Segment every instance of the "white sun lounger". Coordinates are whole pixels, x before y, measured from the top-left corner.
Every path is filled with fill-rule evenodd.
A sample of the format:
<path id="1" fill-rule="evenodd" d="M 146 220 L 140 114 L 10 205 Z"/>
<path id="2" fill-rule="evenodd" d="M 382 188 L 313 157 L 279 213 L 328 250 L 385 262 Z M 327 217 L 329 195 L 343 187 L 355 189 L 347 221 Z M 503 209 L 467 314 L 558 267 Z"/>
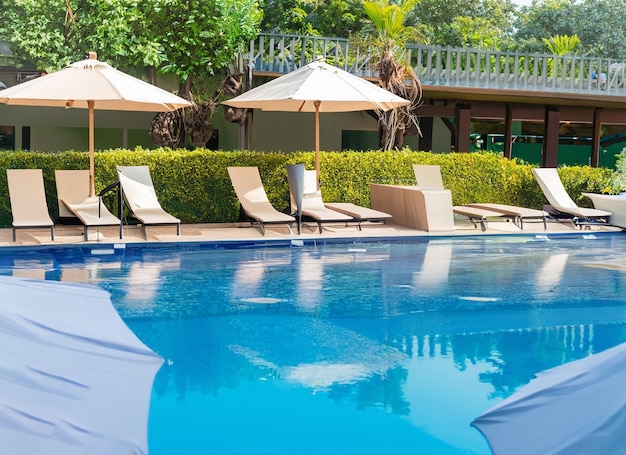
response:
<path id="1" fill-rule="evenodd" d="M 608 211 L 588 208 L 579 207 L 571 198 L 564 187 L 556 168 L 532 168 L 533 174 L 549 204 L 545 209 L 556 217 L 566 217 L 571 220 L 576 225 L 602 224 L 606 224 L 612 213 Z"/>
<path id="2" fill-rule="evenodd" d="M 263 186 L 258 167 L 229 167 L 227 168 L 231 182 L 241 206 L 246 216 L 250 218 L 252 224 L 259 223 L 263 235 L 265 235 L 265 224 L 286 224 L 291 234 L 291 224 L 297 221 L 296 219 L 275 209 L 270 202 Z"/>
<path id="3" fill-rule="evenodd" d="M 316 222 L 320 233 L 323 231 L 323 223 L 334 223 L 332 222 L 348 223 L 355 222 L 359 231 L 361 228 L 361 222 L 367 220 L 369 215 L 378 220 L 391 218 L 391 215 L 375 210 L 347 203 L 324 203 L 321 190 L 317 188 L 317 182 L 316 171 L 312 170 L 304 170 L 303 181 L 303 190 L 301 208 L 301 212 L 302 216 L 310 218 Z M 296 214 L 298 210 L 295 195 L 295 183 L 289 180 L 292 214 Z"/>
<path id="4" fill-rule="evenodd" d="M 147 236 L 146 225 L 175 225 L 177 230 L 177 235 L 180 235 L 180 220 L 165 211 L 161 206 L 158 200 L 148 166 L 117 166 L 118 177 L 123 198 L 130 210 L 132 216 L 141 222 L 143 230 L 144 236 Z"/>
<path id="5" fill-rule="evenodd" d="M 120 226 L 120 220 L 110 212 L 99 196 L 89 196 L 89 187 L 90 183 L 88 170 L 55 170 L 55 176 L 57 193 L 59 218 L 77 218 L 83 224 L 84 238 L 86 242 L 88 239 L 88 228 L 95 226 Z M 120 228 L 120 238 L 122 238 L 123 232 Z"/>
<path id="6" fill-rule="evenodd" d="M 54 241 L 54 223 L 49 214 L 47 205 L 42 169 L 7 169 L 7 178 L 10 201 L 13 220 L 12 225 L 13 241 L 16 242 L 16 230 L 24 228 L 49 228 L 51 232 L 51 240 Z"/>

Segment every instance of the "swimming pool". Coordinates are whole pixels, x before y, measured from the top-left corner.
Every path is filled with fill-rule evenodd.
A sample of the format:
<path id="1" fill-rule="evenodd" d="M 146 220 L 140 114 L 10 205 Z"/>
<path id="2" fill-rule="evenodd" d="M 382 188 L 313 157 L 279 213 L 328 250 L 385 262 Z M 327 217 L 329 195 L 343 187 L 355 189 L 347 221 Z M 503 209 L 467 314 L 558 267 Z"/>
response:
<path id="1" fill-rule="evenodd" d="M 29 275 L 47 279 L 85 281 L 107 289 L 124 320 L 146 344 L 166 359 L 154 382 L 150 415 L 150 454 L 372 454 L 405 452 L 431 454 L 489 454 L 487 443 L 470 424 L 475 417 L 529 381 L 535 373 L 626 341 L 626 237 L 622 234 L 579 234 L 573 235 L 439 238 L 392 242 L 250 245 L 245 249 L 228 244 L 132 245 L 54 247 L 0 252 L 0 274 Z"/>

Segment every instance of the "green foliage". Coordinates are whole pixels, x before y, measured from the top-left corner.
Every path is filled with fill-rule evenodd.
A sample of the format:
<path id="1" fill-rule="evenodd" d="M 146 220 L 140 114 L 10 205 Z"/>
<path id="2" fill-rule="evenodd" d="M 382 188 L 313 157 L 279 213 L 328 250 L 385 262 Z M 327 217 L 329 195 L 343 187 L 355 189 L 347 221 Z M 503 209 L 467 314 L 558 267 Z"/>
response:
<path id="1" fill-rule="evenodd" d="M 613 194 L 618 194 L 622 192 L 626 191 L 626 147 L 617 155 L 616 164 L 616 168 L 614 172 L 609 186 L 604 191 Z"/>
<path id="2" fill-rule="evenodd" d="M 581 1 L 569 0 L 544 0 L 536 3 L 530 8 L 526 9 L 517 22 L 516 49 L 521 52 L 543 51 L 545 39 L 557 36 L 579 36 L 580 44 L 577 48 L 577 52 L 598 57 L 622 58 L 626 51 L 626 25 L 622 19 L 623 14 L 626 4 L 625 0 L 585 0 Z"/>
<path id="3" fill-rule="evenodd" d="M 581 40 L 583 50 L 586 54 L 598 57 L 605 57 L 621 59 L 626 55 L 626 24 L 623 18 L 626 7 L 626 0 L 585 0 L 577 5 L 577 9 L 573 10 L 575 16 L 575 31 Z"/>
<path id="4" fill-rule="evenodd" d="M 368 46 L 377 49 L 381 54 L 388 48 L 393 49 L 394 56 L 404 52 L 406 43 L 413 42 L 423 42 L 424 38 L 420 30 L 407 24 L 407 20 L 416 0 L 404 0 L 399 3 L 390 2 L 389 0 L 373 0 L 363 2 L 363 9 L 370 23 L 365 26 L 361 32 L 361 37 Z M 374 53 L 371 58 L 378 59 L 382 57 Z"/>
<path id="5" fill-rule="evenodd" d="M 518 13 L 512 3 L 504 0 L 453 0 L 446 2 L 441 2 L 437 0 L 421 0 L 416 5 L 408 21 L 408 25 L 420 26 L 426 35 L 430 44 L 437 45 L 460 47 L 468 47 L 495 50 L 505 50 L 512 46 L 512 39 L 515 30 L 514 23 Z"/>
<path id="6" fill-rule="evenodd" d="M 290 203 L 285 164 L 304 163 L 307 169 L 314 169 L 314 153 L 305 151 L 288 154 L 251 152 L 218 152 L 200 149 L 194 151 L 161 149 L 155 150 L 137 149 L 133 151 L 116 150 L 96 152 L 96 192 L 100 191 L 108 185 L 117 181 L 116 165 L 146 165 L 150 168 L 156 191 L 162 206 L 185 223 L 232 222 L 239 220 L 240 215 L 239 204 L 227 173 L 228 166 L 258 166 L 269 199 L 278 210 L 288 212 Z M 350 202 L 364 206 L 370 206 L 369 183 L 415 185 L 412 164 L 435 164 L 441 166 L 444 185 L 452 191 L 454 205 L 476 202 L 494 202 L 536 208 L 541 208 L 546 201 L 531 172 L 532 166 L 513 160 L 508 160 L 489 152 L 436 154 L 405 149 L 399 152 L 323 152 L 321 156 L 321 186 L 324 199 L 330 202 Z M 58 153 L 16 152 L 0 152 L 0 226 L 8 227 L 12 224 L 5 169 L 14 168 L 39 168 L 43 170 L 48 204 L 53 219 L 58 214 L 54 176 L 54 169 L 88 169 L 88 153 L 71 151 Z M 583 192 L 600 192 L 609 185 L 613 174 L 611 169 L 584 167 L 560 167 L 559 173 L 570 195 L 582 206 L 590 206 L 590 201 L 579 195 Z M 117 194 L 112 194 L 104 200 L 109 209 L 116 212 Z"/>
<path id="7" fill-rule="evenodd" d="M 234 61 L 238 52 L 242 51 L 257 34 L 262 15 L 256 2 L 245 0 L 215 0 L 211 1 L 201 0 L 151 0 L 154 15 L 146 8 L 144 14 L 151 18 L 151 33 L 163 48 L 162 71 L 175 73 L 181 82 L 195 74 L 213 74 L 219 69 L 226 67 Z"/>
<path id="8" fill-rule="evenodd" d="M 104 2 L 100 0 L 6 0 L 0 10 L 0 39 L 8 40 L 14 53 L 35 68 L 51 71 L 86 57 L 88 51 L 96 51 L 101 59 L 123 69 L 151 66 L 177 75 L 182 84 L 192 75 L 210 75 L 232 63 L 239 52 L 257 35 L 262 13 L 254 0 L 110 0 Z"/>
<path id="9" fill-rule="evenodd" d="M 89 51 L 96 51 L 105 59 L 116 65 L 127 67 L 143 62 L 146 56 L 152 56 L 153 61 L 158 60 L 154 55 L 156 45 L 152 42 L 137 0 L 110 0 L 106 2 L 95 0 L 84 0 L 67 2 L 63 0 L 51 0 L 43 2 L 36 0 L 6 0 L 0 10 L 0 37 L 9 41 L 13 52 L 19 57 L 29 62 L 29 66 L 50 72 L 59 69 L 73 61 L 84 59 Z"/>
<path id="10" fill-rule="evenodd" d="M 543 41 L 547 49 L 547 52 L 554 55 L 566 55 L 574 53 L 580 44 L 580 40 L 577 35 L 570 36 L 566 35 L 557 35 L 555 36 L 551 36 L 549 39 L 543 38 Z"/>
<path id="11" fill-rule="evenodd" d="M 572 0 L 551 0 L 539 2 L 525 12 L 525 14 L 521 15 L 517 23 L 516 41 L 522 44 L 518 47 L 520 51 L 532 51 L 536 50 L 535 46 L 543 47 L 542 39 L 560 35 L 570 36 L 575 34 L 575 15 L 574 11 L 577 7 Z"/>
<path id="12" fill-rule="evenodd" d="M 597 193 L 601 193 L 608 185 L 612 177 L 612 170 L 604 168 L 593 168 L 589 166 L 562 166 L 558 171 L 562 182 L 571 198 L 579 205 L 585 207 L 593 207 L 591 201 L 587 198 L 581 195 L 582 192 Z"/>
<path id="13" fill-rule="evenodd" d="M 331 0 L 323 2 L 304 0 L 264 0 L 264 15 L 261 27 L 263 31 L 274 33 L 335 37 L 346 37 L 359 31 L 363 24 L 364 15 L 361 0 Z"/>
<path id="14" fill-rule="evenodd" d="M 64 21 L 66 9 L 64 0 L 52 0 L 45 2 L 34 0 L 5 0 L 0 9 L 0 37 L 8 41 L 12 46 L 12 50 L 16 57 L 24 61 L 24 66 L 49 71 L 57 69 L 77 59 L 67 39 L 68 29 Z"/>

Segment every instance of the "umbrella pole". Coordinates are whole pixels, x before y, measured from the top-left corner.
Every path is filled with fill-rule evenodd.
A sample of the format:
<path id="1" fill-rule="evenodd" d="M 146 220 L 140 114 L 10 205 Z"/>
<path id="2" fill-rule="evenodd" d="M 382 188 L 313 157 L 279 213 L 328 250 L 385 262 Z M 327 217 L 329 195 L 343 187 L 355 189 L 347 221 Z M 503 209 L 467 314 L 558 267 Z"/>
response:
<path id="1" fill-rule="evenodd" d="M 95 196 L 95 165 L 94 152 L 95 148 L 94 133 L 94 110 L 95 100 L 88 100 L 89 116 L 89 174 L 90 186 L 89 193 L 90 197 Z"/>
<path id="2" fill-rule="evenodd" d="M 319 123 L 319 110 L 321 101 L 315 101 L 314 104 L 316 109 L 315 114 L 315 165 L 316 175 L 317 189 L 321 188 L 320 187 L 320 154 Z"/>

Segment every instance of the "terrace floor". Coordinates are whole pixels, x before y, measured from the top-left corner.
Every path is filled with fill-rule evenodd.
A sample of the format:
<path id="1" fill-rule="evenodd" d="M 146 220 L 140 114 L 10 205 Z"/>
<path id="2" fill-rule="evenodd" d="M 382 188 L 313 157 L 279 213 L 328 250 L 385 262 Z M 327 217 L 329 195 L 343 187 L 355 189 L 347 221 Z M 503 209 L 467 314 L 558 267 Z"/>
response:
<path id="1" fill-rule="evenodd" d="M 297 240 L 356 238 L 365 240 L 400 237 L 486 235 L 553 234 L 611 232 L 621 232 L 621 228 L 606 226 L 593 226 L 582 229 L 569 222 L 549 220 L 546 231 L 541 222 L 525 222 L 523 231 L 511 222 L 500 220 L 489 221 L 488 228 L 484 232 L 465 219 L 455 217 L 455 229 L 451 231 L 426 232 L 392 223 L 363 223 L 361 232 L 354 225 L 346 226 L 342 224 L 324 224 L 323 232 L 319 234 L 316 223 L 303 223 L 302 234 L 298 235 L 296 229 L 290 234 L 285 226 L 275 225 L 266 227 L 265 236 L 257 227 L 253 227 L 248 223 L 220 224 L 216 223 L 204 224 L 190 224 L 181 226 L 181 235 L 177 236 L 173 226 L 148 226 L 146 239 L 140 226 L 125 226 L 123 240 L 118 237 L 119 228 L 114 226 L 90 229 L 88 242 L 84 242 L 82 225 L 56 225 L 55 230 L 55 241 L 51 242 L 49 229 L 17 229 L 17 242 L 12 242 L 12 232 L 10 228 L 0 229 L 0 247 L 46 245 L 81 244 L 102 244 L 164 242 L 258 241 Z"/>

